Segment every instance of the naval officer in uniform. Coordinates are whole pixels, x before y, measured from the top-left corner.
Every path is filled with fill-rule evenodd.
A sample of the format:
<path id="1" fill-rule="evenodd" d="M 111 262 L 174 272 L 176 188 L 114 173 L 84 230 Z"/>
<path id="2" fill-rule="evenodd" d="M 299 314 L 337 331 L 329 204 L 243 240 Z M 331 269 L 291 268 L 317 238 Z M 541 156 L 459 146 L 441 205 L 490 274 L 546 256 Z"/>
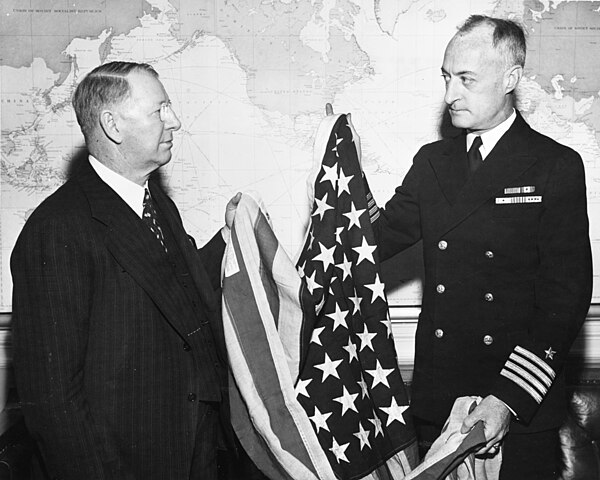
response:
<path id="1" fill-rule="evenodd" d="M 478 395 L 484 399 L 465 420 L 461 429 L 465 432 L 480 420 L 484 422 L 487 445 L 478 453 L 493 456 L 500 447 L 504 450 L 500 479 L 556 479 L 559 441 L 558 430 L 566 410 L 563 367 L 570 347 L 587 315 L 591 294 L 592 278 L 584 170 L 581 157 L 574 151 L 533 130 L 515 108 L 515 90 L 522 76 L 526 51 L 524 30 L 512 21 L 474 15 L 465 22 L 447 45 L 441 70 L 446 89 L 445 100 L 453 125 L 465 131 L 459 136 L 425 145 L 416 155 L 411 169 L 384 209 L 372 213 L 383 260 L 423 240 L 425 275 L 421 314 L 418 323 L 412 401 L 413 412 L 420 424 L 421 440 L 435 439 L 458 396 Z"/>

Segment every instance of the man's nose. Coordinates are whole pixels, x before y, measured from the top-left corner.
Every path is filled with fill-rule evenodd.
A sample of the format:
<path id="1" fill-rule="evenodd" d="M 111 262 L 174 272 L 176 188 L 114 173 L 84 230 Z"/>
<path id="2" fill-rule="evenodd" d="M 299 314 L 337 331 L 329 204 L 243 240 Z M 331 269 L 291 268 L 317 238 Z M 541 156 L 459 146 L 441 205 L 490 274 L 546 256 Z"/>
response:
<path id="1" fill-rule="evenodd" d="M 165 125 L 165 129 L 170 129 L 176 131 L 180 129 L 181 123 L 179 119 L 175 113 L 170 102 L 162 105 L 161 110 L 161 119 Z"/>
<path id="2" fill-rule="evenodd" d="M 445 91 L 444 100 L 447 105 L 450 105 L 456 101 L 458 97 L 458 86 L 456 81 L 450 78 L 445 85 Z"/>

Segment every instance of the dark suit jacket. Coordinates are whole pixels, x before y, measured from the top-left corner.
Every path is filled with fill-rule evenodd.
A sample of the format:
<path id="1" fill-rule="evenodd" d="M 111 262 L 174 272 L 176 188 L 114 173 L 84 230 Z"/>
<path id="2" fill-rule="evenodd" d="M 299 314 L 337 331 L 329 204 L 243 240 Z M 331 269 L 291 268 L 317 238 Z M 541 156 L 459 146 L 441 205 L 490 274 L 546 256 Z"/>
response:
<path id="1" fill-rule="evenodd" d="M 464 135 L 426 145 L 416 154 L 412 167 L 377 221 L 382 258 L 387 258 L 423 239 L 425 274 L 422 307 L 417 330 L 415 364 L 412 394 L 415 415 L 441 425 L 449 415 L 454 399 L 458 396 L 495 394 L 517 413 L 519 420 L 511 426 L 511 431 L 532 431 L 555 427 L 561 423 L 564 410 L 564 397 L 562 369 L 570 347 L 588 311 L 592 285 L 590 248 L 583 162 L 576 152 L 532 130 L 518 113 L 516 120 L 472 177 L 468 173 Z"/>
<path id="2" fill-rule="evenodd" d="M 223 347 L 219 297 L 220 263 L 225 246 L 219 234 L 200 252 L 185 231 L 175 204 L 151 181 L 151 192 L 165 228 L 170 230 L 187 266 L 187 280 L 178 281 L 158 242 L 136 214 L 99 178 L 87 161 L 80 171 L 33 212 L 19 237 L 11 261 L 14 284 L 13 307 L 14 362 L 18 390 L 28 428 L 37 441 L 51 476 L 63 479 L 147 479 L 188 478 L 197 425 L 198 399 L 219 400 L 225 364 L 224 349 L 215 349 L 215 343 Z"/>

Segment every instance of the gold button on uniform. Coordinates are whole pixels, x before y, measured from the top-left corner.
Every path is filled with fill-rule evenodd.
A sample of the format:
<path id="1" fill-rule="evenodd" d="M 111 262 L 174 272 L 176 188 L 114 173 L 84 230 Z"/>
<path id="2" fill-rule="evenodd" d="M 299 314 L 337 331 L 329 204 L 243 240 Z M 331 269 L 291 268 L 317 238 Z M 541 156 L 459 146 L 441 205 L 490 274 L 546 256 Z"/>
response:
<path id="1" fill-rule="evenodd" d="M 492 336 L 490 335 L 485 335 L 483 338 L 483 343 L 486 345 L 490 345 L 492 344 L 494 340 Z"/>
<path id="2" fill-rule="evenodd" d="M 436 329 L 434 333 L 437 338 L 442 338 L 444 335 L 444 331 L 441 329 Z"/>
<path id="3" fill-rule="evenodd" d="M 489 250 L 485 252 L 485 256 L 489 259 L 495 258 L 494 257 L 494 253 L 491 251 Z"/>
<path id="4" fill-rule="evenodd" d="M 445 286 L 442 284 L 438 284 L 436 288 L 436 291 L 441 294 L 445 292 Z"/>
<path id="5" fill-rule="evenodd" d="M 445 250 L 447 248 L 448 244 L 445 240 L 440 240 L 438 244 L 438 248 L 441 250 Z"/>
<path id="6" fill-rule="evenodd" d="M 494 298 L 493 294 L 488 292 L 488 293 L 485 294 L 484 297 L 487 302 L 491 302 L 495 299 Z"/>

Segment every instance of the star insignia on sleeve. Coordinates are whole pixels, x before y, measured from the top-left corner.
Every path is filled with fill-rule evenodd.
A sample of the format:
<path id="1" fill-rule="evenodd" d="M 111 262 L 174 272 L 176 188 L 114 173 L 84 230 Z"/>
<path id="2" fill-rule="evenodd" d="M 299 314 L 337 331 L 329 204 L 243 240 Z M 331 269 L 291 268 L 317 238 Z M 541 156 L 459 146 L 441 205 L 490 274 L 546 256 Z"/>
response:
<path id="1" fill-rule="evenodd" d="M 549 347 L 548 349 L 544 351 L 546 355 L 545 354 L 545 359 L 548 359 L 553 360 L 553 357 L 555 353 L 558 353 L 551 348 L 553 347 Z"/>

